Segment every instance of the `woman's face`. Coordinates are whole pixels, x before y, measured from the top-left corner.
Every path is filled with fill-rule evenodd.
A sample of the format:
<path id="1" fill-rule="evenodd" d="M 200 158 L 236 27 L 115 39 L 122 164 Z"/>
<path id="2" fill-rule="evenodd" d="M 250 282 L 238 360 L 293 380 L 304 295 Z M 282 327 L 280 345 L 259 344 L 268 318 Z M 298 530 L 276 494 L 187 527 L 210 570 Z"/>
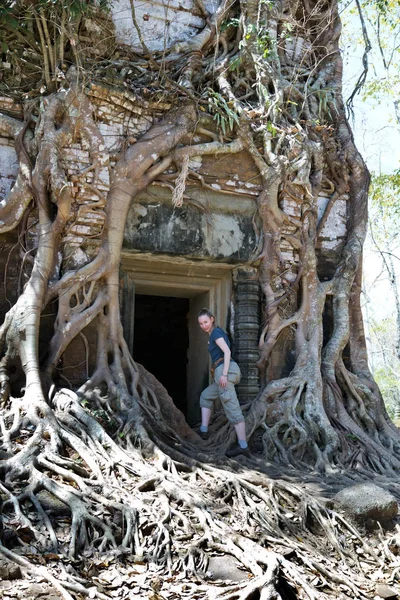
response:
<path id="1" fill-rule="evenodd" d="M 201 329 L 207 333 L 210 333 L 214 325 L 214 318 L 206 315 L 205 315 L 198 317 L 199 326 L 200 324 Z"/>

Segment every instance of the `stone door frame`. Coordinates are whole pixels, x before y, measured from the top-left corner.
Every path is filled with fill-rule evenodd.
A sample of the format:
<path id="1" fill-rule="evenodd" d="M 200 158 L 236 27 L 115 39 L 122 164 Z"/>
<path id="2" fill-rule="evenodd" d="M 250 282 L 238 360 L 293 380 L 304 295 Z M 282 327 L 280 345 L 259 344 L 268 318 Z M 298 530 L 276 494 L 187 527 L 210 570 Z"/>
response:
<path id="1" fill-rule="evenodd" d="M 121 263 L 121 294 L 122 318 L 126 340 L 132 353 L 134 336 L 134 298 L 136 294 L 189 298 L 189 316 L 188 320 L 189 340 L 187 371 L 187 405 L 188 409 L 187 420 L 193 426 L 199 418 L 198 404 L 200 392 L 209 382 L 209 360 L 207 346 L 208 338 L 197 325 L 197 314 L 201 308 L 209 308 L 216 318 L 217 323 L 226 329 L 232 292 L 232 275 L 235 265 L 201 260 L 193 260 L 177 257 L 123 251 Z"/>

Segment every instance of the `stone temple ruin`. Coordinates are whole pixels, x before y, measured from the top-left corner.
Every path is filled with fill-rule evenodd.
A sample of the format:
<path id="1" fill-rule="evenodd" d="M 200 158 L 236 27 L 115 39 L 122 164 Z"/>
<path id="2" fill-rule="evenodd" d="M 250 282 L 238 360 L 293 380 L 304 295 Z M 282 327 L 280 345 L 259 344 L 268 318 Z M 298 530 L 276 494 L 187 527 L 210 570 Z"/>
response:
<path id="1" fill-rule="evenodd" d="M 259 175 L 249 155 L 243 153 L 190 159 L 183 201 L 174 204 L 168 174 L 137 197 L 131 207 L 125 229 L 120 282 L 120 296 L 125 336 L 134 359 L 156 376 L 192 424 L 197 420 L 199 394 L 208 382 L 209 366 L 206 337 L 197 325 L 197 315 L 200 308 L 207 307 L 216 315 L 218 323 L 229 331 L 233 344 L 233 354 L 241 368 L 243 377 L 237 388 L 240 401 L 245 404 L 257 395 L 259 386 L 257 366 L 259 337 L 262 326 L 262 310 L 257 261 L 260 251 L 260 229 L 257 216 L 257 199 L 260 189 Z M 102 135 L 109 158 L 100 175 L 101 185 L 93 189 L 93 173 L 88 169 L 84 179 L 75 177 L 90 166 L 89 149 L 79 142 L 63 149 L 62 159 L 74 193 L 76 220 L 62 241 L 71 251 L 71 266 L 85 263 L 97 250 L 105 218 L 98 206 L 100 190 L 105 203 L 112 169 L 119 152 L 134 142 L 171 107 L 167 97 L 154 99 L 143 92 L 137 95 L 127 89 L 110 87 L 92 82 L 87 90 L 96 123 Z M 143 26 L 155 28 L 151 39 L 160 44 L 159 28 L 170 36 L 165 43 L 172 44 L 195 32 L 201 25 L 192 14 L 189 3 L 169 3 L 170 19 L 160 8 L 158 3 L 147 2 L 146 18 L 142 15 Z M 330 276 L 346 236 L 347 200 L 343 197 L 336 201 L 321 227 L 319 257 L 320 276 Z M 20 266 L 29 254 L 20 253 L 17 231 L 0 236 L 2 284 L 0 292 L 0 316 L 1 320 L 21 288 Z M 70 344 L 59 367 L 60 377 L 74 386 L 83 382 L 89 376 L 94 356 L 95 337 L 92 325 Z M 4 197 L 16 177 L 18 166 L 12 139 L 0 138 L 0 199 Z M 124 26 L 124 14 L 130 2 L 114 2 L 114 20 L 117 33 L 125 43 L 135 44 L 131 29 Z M 295 279 L 297 257 L 292 247 L 281 241 L 281 260 L 287 281 Z M 9 98 L 0 97 L 0 111 L 22 119 L 22 107 Z M 283 375 L 278 354 L 286 350 L 283 342 L 275 348 L 276 360 L 272 357 L 268 375 L 271 379 Z M 49 338 L 54 322 L 55 307 L 48 307 L 41 334 L 44 347 Z M 290 196 L 284 198 L 282 208 L 292 216 L 299 216 L 300 208 Z M 322 215 L 329 198 L 321 197 L 318 204 Z M 96 213 L 90 211 L 94 201 L 97 205 Z M 290 370 L 290 351 L 286 368 Z"/>

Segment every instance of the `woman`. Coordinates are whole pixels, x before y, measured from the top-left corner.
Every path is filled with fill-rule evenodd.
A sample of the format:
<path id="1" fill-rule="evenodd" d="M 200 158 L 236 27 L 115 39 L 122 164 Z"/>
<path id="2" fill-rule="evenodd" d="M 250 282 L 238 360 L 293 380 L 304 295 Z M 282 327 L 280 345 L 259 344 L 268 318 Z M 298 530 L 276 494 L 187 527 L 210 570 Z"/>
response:
<path id="1" fill-rule="evenodd" d="M 239 367 L 235 361 L 231 360 L 230 342 L 225 331 L 215 325 L 215 318 L 208 309 L 203 309 L 199 312 L 198 321 L 201 329 L 209 335 L 209 345 L 208 349 L 211 356 L 213 373 L 215 382 L 210 385 L 201 393 L 200 402 L 202 423 L 199 434 L 203 439 L 207 439 L 209 422 L 211 417 L 214 399 L 220 398 L 223 407 L 228 420 L 234 425 L 238 439 L 238 446 L 226 452 L 227 456 L 231 457 L 249 454 L 246 436 L 244 419 L 236 393 L 234 385 L 240 381 L 241 375 Z"/>

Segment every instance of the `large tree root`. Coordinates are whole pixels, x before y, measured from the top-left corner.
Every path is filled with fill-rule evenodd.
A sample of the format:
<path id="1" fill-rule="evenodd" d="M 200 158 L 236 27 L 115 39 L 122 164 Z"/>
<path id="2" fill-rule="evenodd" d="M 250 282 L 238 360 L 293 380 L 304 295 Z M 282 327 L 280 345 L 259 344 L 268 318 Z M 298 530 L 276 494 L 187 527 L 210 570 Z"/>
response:
<path id="1" fill-rule="evenodd" d="M 338 41 L 340 26 L 336 2 L 222 2 L 212 16 L 200 0 L 195 3 L 206 24 L 202 32 L 173 49 L 164 48 L 162 68 L 146 45 L 131 2 L 132 18 L 144 50 L 128 64 L 148 88 L 156 72 L 160 86 L 169 65 L 168 87 L 184 93 L 174 108 L 123 148 L 114 166 L 80 78 L 79 33 L 65 28 L 70 19 L 66 5 L 31 2 L 27 31 L 37 54 L 41 47 L 47 89 L 54 89 L 49 67 L 56 71 L 57 46 L 62 67 L 65 36 L 72 48 L 67 62 L 77 60 L 58 92 L 43 94 L 33 122 L 22 123 L 0 114 L 0 131 L 15 140 L 20 169 L 15 185 L 0 205 L 0 231 L 7 232 L 19 225 L 26 231 L 29 225 L 28 202 L 37 218 L 36 237 L 25 247 L 20 295 L 0 328 L 0 419 L 3 528 L 1 552 L 23 565 L 56 554 L 61 565 L 40 572 L 68 600 L 70 594 L 109 597 L 104 563 L 113 563 L 122 586 L 124 570 L 141 566 L 165 579 L 152 582 L 153 599 L 162 598 L 162 586 L 184 596 L 183 585 L 197 586 L 200 595 L 219 592 L 206 575 L 211 554 L 231 555 L 244 568 L 244 580 L 218 594 L 228 600 L 319 598 L 358 598 L 372 596 L 371 570 L 377 570 L 382 581 L 397 563 L 388 541 L 371 546 L 360 532 L 300 484 L 304 475 L 269 468 L 268 460 L 327 473 L 332 478 L 350 465 L 361 477 L 400 471 L 399 433 L 390 424 L 365 362 L 357 292 L 362 245 L 366 224 L 367 171 L 355 148 L 341 101 Z M 229 461 L 223 455 L 234 433 L 218 414 L 209 443 L 200 441 L 152 377 L 133 361 L 125 342 L 119 314 L 118 271 L 127 215 L 133 199 L 155 181 L 171 188 L 173 204 L 181 205 L 188 180 L 210 189 L 208 178 L 189 165 L 189 158 L 234 153 L 245 150 L 259 172 L 258 216 L 262 226 L 258 263 L 264 303 L 264 321 L 260 339 L 261 392 L 246 414 L 250 444 L 259 457 Z M 55 389 L 55 376 L 66 347 L 91 323 L 97 330 L 96 364 L 78 393 Z M 320 272 L 318 249 L 331 209 L 340 198 L 348 203 L 347 237 L 327 280 Z M 57 302 L 55 330 L 43 360 L 39 360 L 40 317 L 50 301 Z M 62 150 L 75 144 L 87 147 L 88 164 L 71 176 Z M 290 374 L 283 378 L 270 359 L 280 346 L 293 357 Z M 76 254 L 70 251 L 79 215 L 94 220 Z M 21 370 L 24 397 L 12 390 L 8 377 L 16 359 Z M 9 3 L 12 10 L 24 21 L 24 3 Z M 327 198 L 326 210 L 317 224 L 320 194 Z M 285 263 L 283 248 L 291 250 L 291 264 Z M 58 34 L 53 48 L 49 28 Z M 355 474 L 345 475 L 341 481 L 357 480 Z M 329 322 L 324 333 L 323 314 Z"/>
<path id="2" fill-rule="evenodd" d="M 56 438 L 60 444 L 57 455 L 52 448 L 53 435 L 40 430 L 41 442 L 39 446 L 29 420 L 23 413 L 18 425 L 11 423 L 7 414 L 3 421 L 5 429 L 13 428 L 8 447 L 9 458 L 0 462 L 6 480 L 1 489 L 3 505 L 3 538 L 18 548 L 24 568 L 33 558 L 22 557 L 30 552 L 26 540 L 30 530 L 39 556 L 51 552 L 68 552 L 71 558 L 83 556 L 92 561 L 97 556 L 120 557 L 114 567 L 123 574 L 129 557 L 156 568 L 156 572 L 164 577 L 165 591 L 180 580 L 190 582 L 202 579 L 210 597 L 232 599 L 260 597 L 265 599 L 294 597 L 316 599 L 337 597 L 337 585 L 342 589 L 342 598 L 366 598 L 373 586 L 358 558 L 370 568 L 382 571 L 382 581 L 396 559 L 385 544 L 371 547 L 363 534 L 307 491 L 307 486 L 268 478 L 267 467 L 249 459 L 246 470 L 240 469 L 240 462 L 209 458 L 208 463 L 186 458 L 186 443 L 193 450 L 196 444 L 175 436 L 174 459 L 158 449 L 146 459 L 124 439 L 110 437 L 99 422 L 90 414 L 91 404 L 88 400 L 84 408 L 76 395 L 62 390 L 53 400 Z M 207 579 L 208 558 L 214 553 L 231 555 L 242 565 L 250 580 L 222 590 Z M 70 576 L 63 580 L 53 568 L 46 577 L 49 582 L 57 579 L 62 595 L 88 593 L 82 572 L 79 581 Z M 27 436 L 34 440 L 35 454 L 26 451 L 30 444 L 27 438 L 19 454 L 20 436 Z M 69 540 L 66 548 L 63 533 L 68 522 Z M 63 516 L 55 518 L 51 512 L 61 506 Z M 22 458 L 20 470 L 12 456 Z M 292 477 L 301 477 L 300 473 L 293 472 Z M 14 559 L 7 549 L 4 555 Z M 205 445 L 199 440 L 198 450 Z M 103 566 L 98 568 L 100 579 Z"/>

